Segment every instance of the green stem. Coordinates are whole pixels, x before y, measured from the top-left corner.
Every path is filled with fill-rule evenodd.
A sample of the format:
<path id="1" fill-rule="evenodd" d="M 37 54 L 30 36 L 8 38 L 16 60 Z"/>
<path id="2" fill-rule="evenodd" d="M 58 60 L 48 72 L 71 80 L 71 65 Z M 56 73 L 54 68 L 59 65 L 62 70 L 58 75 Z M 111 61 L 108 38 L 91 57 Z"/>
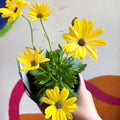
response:
<path id="1" fill-rule="evenodd" d="M 40 22 L 42 26 L 43 30 L 48 41 L 49 47 L 50 47 L 50 51 L 52 51 L 52 46 L 51 48 L 50 40 L 47 33 L 43 24 L 42 20 L 40 20 Z"/>
<path id="2" fill-rule="evenodd" d="M 39 66 L 39 70 L 40 69 L 44 72 L 46 72 L 43 68 Z"/>
<path id="3" fill-rule="evenodd" d="M 23 15 L 21 16 L 24 17 L 28 22 L 30 26 L 31 34 L 31 40 L 33 49 L 35 50 L 36 48 L 33 41 L 33 31 L 31 23 L 29 19 Z"/>
<path id="4" fill-rule="evenodd" d="M 51 76 L 54 81 L 59 81 L 56 79 L 52 76 Z"/>

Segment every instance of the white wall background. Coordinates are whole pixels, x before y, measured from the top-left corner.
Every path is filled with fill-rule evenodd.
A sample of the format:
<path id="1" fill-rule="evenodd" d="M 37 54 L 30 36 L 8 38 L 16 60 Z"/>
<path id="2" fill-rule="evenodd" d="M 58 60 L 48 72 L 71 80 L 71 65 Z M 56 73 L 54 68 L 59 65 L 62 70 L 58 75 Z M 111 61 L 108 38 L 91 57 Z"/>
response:
<path id="1" fill-rule="evenodd" d="M 95 25 L 94 29 L 100 28 L 104 28 L 105 30 L 104 34 L 99 37 L 100 38 L 104 39 L 108 42 L 106 46 L 98 47 L 98 53 L 97 53 L 99 58 L 97 62 L 93 61 L 88 55 L 86 58 L 83 62 L 88 64 L 87 68 L 86 69 L 82 74 L 86 80 L 87 80 L 96 76 L 105 75 L 120 75 L 120 65 L 119 63 L 120 57 L 120 9 L 119 4 L 120 6 L 120 0 L 43 0 L 48 3 L 49 3 L 49 5 L 53 10 L 52 14 L 48 17 L 48 21 L 44 21 L 44 24 L 51 40 L 53 41 L 53 48 L 56 49 L 58 43 L 62 43 L 61 44 L 65 43 L 61 36 L 62 35 L 61 30 L 68 32 L 68 27 L 74 17 L 78 16 L 79 19 L 86 18 L 89 20 L 91 19 L 95 21 Z M 16 57 L 22 55 L 21 52 L 26 46 L 31 46 L 30 35 L 30 31 L 28 23 L 21 17 L 20 16 L 12 28 L 6 35 L 6 36 L 0 38 L 0 119 L 3 120 L 7 120 L 8 118 L 8 103 L 9 97 L 13 87 L 20 78 L 18 73 L 16 61 Z M 41 31 L 41 27 L 39 23 L 39 21 L 31 23 L 33 24 L 33 28 L 39 29 L 34 32 L 34 36 L 35 44 L 37 47 L 41 46 L 48 50 L 48 45 L 47 41 L 43 38 L 43 32 Z M 24 94 L 23 98 L 20 105 L 20 111 L 21 113 L 40 112 L 36 105 Z M 23 10 L 23 14 L 27 12 L 27 7 L 26 6 Z M 30 2 L 35 3 L 35 0 L 27 0 Z"/>

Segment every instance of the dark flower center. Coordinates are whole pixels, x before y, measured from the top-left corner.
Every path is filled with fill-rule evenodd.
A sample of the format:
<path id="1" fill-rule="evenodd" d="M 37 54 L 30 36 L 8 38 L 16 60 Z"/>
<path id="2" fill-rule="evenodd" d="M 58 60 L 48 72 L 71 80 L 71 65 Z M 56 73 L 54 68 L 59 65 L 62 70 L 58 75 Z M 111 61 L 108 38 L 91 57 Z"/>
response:
<path id="1" fill-rule="evenodd" d="M 37 16 L 37 18 L 42 18 L 43 16 L 43 14 L 42 13 L 38 13 Z"/>
<path id="2" fill-rule="evenodd" d="M 55 105 L 57 109 L 63 108 L 62 107 L 62 103 L 60 102 L 56 102 L 56 104 Z"/>
<path id="3" fill-rule="evenodd" d="M 83 46 L 85 46 L 85 41 L 82 37 L 79 41 L 78 39 L 78 45 Z"/>
<path id="4" fill-rule="evenodd" d="M 14 10 L 14 13 L 16 13 L 18 9 L 17 6 Z"/>
<path id="5" fill-rule="evenodd" d="M 31 62 L 31 66 L 36 66 L 37 64 L 38 63 L 34 60 L 32 61 Z"/>

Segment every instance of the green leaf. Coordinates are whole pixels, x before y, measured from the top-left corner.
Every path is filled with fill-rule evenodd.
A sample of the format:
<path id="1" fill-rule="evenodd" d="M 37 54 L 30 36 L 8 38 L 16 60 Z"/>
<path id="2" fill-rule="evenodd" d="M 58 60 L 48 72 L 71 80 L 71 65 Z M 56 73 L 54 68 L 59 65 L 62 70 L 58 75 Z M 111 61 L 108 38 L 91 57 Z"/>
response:
<path id="1" fill-rule="evenodd" d="M 39 50 L 40 55 L 41 53 L 45 50 L 40 47 Z"/>
<path id="2" fill-rule="evenodd" d="M 66 32 L 62 30 L 61 30 L 58 32 Z"/>
<path id="3" fill-rule="evenodd" d="M 47 87 L 53 85 L 55 82 L 54 83 L 50 82 L 46 83 L 46 85 Z"/>
<path id="4" fill-rule="evenodd" d="M 82 64 L 81 69 L 80 67 L 79 73 L 80 73 L 85 70 L 85 69 L 87 65 L 88 64 Z"/>
<path id="5" fill-rule="evenodd" d="M 61 49 L 59 50 L 63 50 L 60 44 L 58 44 L 58 47 Z"/>
<path id="6" fill-rule="evenodd" d="M 34 49 L 30 47 L 26 47 L 24 48 L 28 48 L 32 50 Z"/>
<path id="7" fill-rule="evenodd" d="M 40 80 L 39 84 L 43 85 L 44 84 L 48 82 L 51 78 L 52 77 L 45 77 L 44 79 Z"/>
<path id="8" fill-rule="evenodd" d="M 64 83 L 60 84 L 63 86 L 61 87 L 67 87 L 65 88 L 69 89 L 70 92 L 69 97 L 76 97 L 77 93 L 74 92 L 74 89 L 68 88 L 70 87 L 66 84 L 62 84 Z"/>
<path id="9" fill-rule="evenodd" d="M 43 72 L 38 70 L 37 68 L 36 70 L 34 70 L 30 71 L 30 74 L 34 76 L 38 76 L 42 74 L 43 74 Z"/>
<path id="10" fill-rule="evenodd" d="M 80 68 L 82 65 L 82 61 L 80 59 L 76 58 L 77 59 L 73 59 L 71 63 L 72 65 L 72 69 Z"/>

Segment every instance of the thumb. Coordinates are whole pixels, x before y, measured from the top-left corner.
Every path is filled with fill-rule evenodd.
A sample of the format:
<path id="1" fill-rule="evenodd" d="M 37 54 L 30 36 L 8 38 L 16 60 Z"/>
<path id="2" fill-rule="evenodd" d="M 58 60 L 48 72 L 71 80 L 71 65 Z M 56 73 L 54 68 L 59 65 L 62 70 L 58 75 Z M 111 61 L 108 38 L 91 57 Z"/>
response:
<path id="1" fill-rule="evenodd" d="M 80 89 L 78 90 L 82 90 L 86 89 L 85 82 L 83 77 L 79 72 L 78 76 L 79 74 L 80 84 Z"/>
<path id="2" fill-rule="evenodd" d="M 80 89 L 78 91 L 77 96 L 78 100 L 82 94 L 85 94 L 83 93 L 87 90 L 85 84 L 83 76 L 79 73 L 78 76 L 79 74 L 80 85 Z"/>

